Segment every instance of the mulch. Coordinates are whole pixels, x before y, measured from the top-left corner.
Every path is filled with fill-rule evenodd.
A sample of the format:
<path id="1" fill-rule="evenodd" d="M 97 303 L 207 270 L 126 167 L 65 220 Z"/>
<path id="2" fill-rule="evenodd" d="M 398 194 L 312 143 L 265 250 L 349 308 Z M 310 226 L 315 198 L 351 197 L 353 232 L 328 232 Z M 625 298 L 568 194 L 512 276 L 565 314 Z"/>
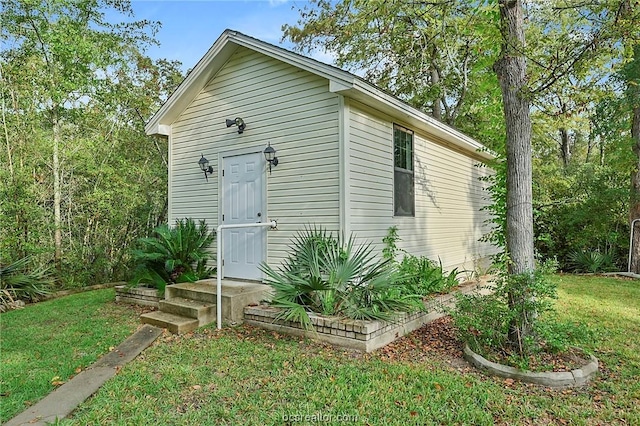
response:
<path id="1" fill-rule="evenodd" d="M 427 324 L 420 328 L 380 349 L 377 353 L 380 358 L 391 361 L 410 362 L 419 362 L 429 359 L 439 359 L 458 369 L 465 370 L 470 366 L 463 358 L 464 343 L 457 336 L 457 331 L 450 316 L 446 316 Z M 588 363 L 588 357 L 578 349 L 571 349 L 564 353 L 556 354 L 543 352 L 529 359 L 530 369 L 536 371 L 571 371 Z M 493 354 L 492 359 L 497 362 L 508 365 L 507 354 Z"/>
<path id="2" fill-rule="evenodd" d="M 428 359 L 440 359 L 456 367 L 467 367 L 469 366 L 463 358 L 463 342 L 457 338 L 455 329 L 451 317 L 445 316 L 433 321 L 376 351 L 380 358 L 392 361 L 409 362 L 419 362 Z"/>

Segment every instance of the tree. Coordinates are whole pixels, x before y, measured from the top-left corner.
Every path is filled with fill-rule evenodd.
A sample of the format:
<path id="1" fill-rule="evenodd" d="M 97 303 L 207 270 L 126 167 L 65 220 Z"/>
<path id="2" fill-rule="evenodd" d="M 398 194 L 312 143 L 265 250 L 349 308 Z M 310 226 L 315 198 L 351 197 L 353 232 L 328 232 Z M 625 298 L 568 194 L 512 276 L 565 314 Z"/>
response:
<path id="1" fill-rule="evenodd" d="M 494 41 L 497 36 L 496 27 L 483 16 L 473 13 L 474 5 L 467 2 L 438 1 L 434 2 L 409 2 L 402 0 L 343 0 L 338 2 L 315 0 L 300 10 L 301 18 L 296 25 L 283 26 L 284 36 L 296 44 L 298 51 L 309 52 L 320 47 L 334 56 L 337 65 L 361 74 L 368 80 L 402 99 L 416 108 L 428 111 L 434 118 L 459 127 L 474 135 L 482 135 L 485 141 L 493 142 L 496 125 L 482 110 L 479 105 L 499 111 L 499 91 L 490 67 L 498 52 Z M 494 141 L 496 146 L 501 145 L 501 141 Z"/>
<path id="2" fill-rule="evenodd" d="M 0 254 L 3 263 L 28 255 L 36 255 L 41 262 L 48 262 L 52 253 L 57 266 L 57 282 L 70 286 L 123 278 L 127 263 L 126 246 L 166 220 L 166 140 L 146 137 L 143 123 L 162 103 L 182 79 L 179 62 L 163 60 L 153 61 L 145 56 L 144 49 L 151 42 L 157 23 L 134 21 L 129 2 L 117 0 L 83 1 L 68 0 L 52 2 L 31 1 L 4 1 L 2 36 L 4 49 L 0 54 L 2 121 L 0 163 Z M 104 14 L 109 10 L 121 13 L 131 22 L 116 24 L 107 21 Z"/>
<path id="3" fill-rule="evenodd" d="M 534 251 L 532 192 L 532 159 L 530 105 L 527 90 L 527 66 L 524 54 L 525 50 L 524 18 L 521 0 L 499 0 L 502 42 L 500 57 L 494 66 L 502 92 L 506 130 L 507 194 L 506 242 L 509 259 L 508 268 L 511 275 L 529 276 L 527 280 L 532 280 L 535 268 Z M 514 323 L 509 330 L 510 340 L 514 345 L 530 334 L 531 320 L 530 316 L 536 313 L 523 311 L 525 318 L 521 318 L 517 327 Z M 510 297 L 510 303 L 521 304 L 522 300 L 515 300 Z M 525 293 L 523 297 L 533 297 Z"/>
<path id="4" fill-rule="evenodd" d="M 629 267 L 630 272 L 640 273 L 640 221 L 634 223 L 634 221 L 640 219 L 640 44 L 636 44 L 632 46 L 633 52 L 633 59 L 622 69 L 621 76 L 625 83 L 625 96 L 630 112 L 630 130 L 632 145 L 632 149 L 636 158 L 635 170 L 632 174 L 631 183 L 629 217 L 633 238 L 630 249 L 631 253 L 631 261 Z"/>
<path id="5" fill-rule="evenodd" d="M 129 3 L 112 0 L 92 1 L 80 1 L 64 0 L 52 2 L 34 0 L 28 1 L 2 1 L 3 17 L 3 38 L 9 41 L 11 47 L 4 52 L 4 57 L 15 66 L 23 67 L 25 79 L 30 82 L 33 95 L 32 101 L 42 113 L 50 132 L 51 154 L 51 171 L 53 179 L 53 225 L 56 267 L 59 271 L 61 267 L 63 241 L 62 230 L 62 216 L 63 178 L 65 166 L 62 149 L 65 144 L 65 125 L 72 121 L 71 117 L 88 104 L 93 98 L 100 97 L 107 93 L 114 76 L 129 60 L 130 46 L 151 41 L 147 31 L 154 32 L 154 26 L 147 22 L 135 22 L 124 25 L 113 25 L 104 20 L 104 9 L 112 8 L 121 13 L 132 14 Z"/>

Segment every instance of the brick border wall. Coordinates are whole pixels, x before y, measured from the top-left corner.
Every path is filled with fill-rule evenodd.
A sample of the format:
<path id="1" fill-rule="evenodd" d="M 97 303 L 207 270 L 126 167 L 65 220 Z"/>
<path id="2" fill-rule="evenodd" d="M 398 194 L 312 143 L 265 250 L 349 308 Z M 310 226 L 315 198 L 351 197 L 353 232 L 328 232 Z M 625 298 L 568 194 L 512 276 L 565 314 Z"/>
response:
<path id="1" fill-rule="evenodd" d="M 159 301 L 163 298 L 158 295 L 158 290 L 153 288 L 135 287 L 129 287 L 125 285 L 120 285 L 115 287 L 116 295 L 116 302 L 121 303 L 125 303 L 146 306 L 159 307 Z"/>
<path id="2" fill-rule="evenodd" d="M 468 283 L 452 293 L 435 297 L 425 302 L 426 312 L 419 312 L 408 314 L 400 314 L 394 322 L 353 320 L 334 317 L 327 317 L 313 313 L 308 313 L 314 330 L 304 330 L 301 323 L 276 319 L 282 310 L 266 305 L 246 307 L 244 311 L 246 323 L 271 330 L 294 335 L 307 337 L 328 343 L 368 352 L 375 350 L 420 327 L 427 323 L 445 315 L 438 307 L 454 305 L 455 293 L 469 293 L 487 284 L 487 279 L 474 283 Z"/>

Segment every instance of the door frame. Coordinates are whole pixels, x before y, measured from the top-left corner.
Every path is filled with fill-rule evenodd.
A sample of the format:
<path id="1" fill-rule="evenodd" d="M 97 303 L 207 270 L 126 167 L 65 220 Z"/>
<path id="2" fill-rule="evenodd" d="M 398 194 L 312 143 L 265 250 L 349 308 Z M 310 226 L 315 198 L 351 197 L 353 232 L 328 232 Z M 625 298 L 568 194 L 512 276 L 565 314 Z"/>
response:
<path id="1" fill-rule="evenodd" d="M 268 221 L 268 215 L 267 184 L 266 161 L 263 154 L 265 147 L 264 145 L 256 146 L 232 149 L 218 152 L 218 166 L 217 170 L 218 176 L 218 194 L 217 219 L 218 225 L 223 224 L 222 218 L 224 209 L 223 182 L 222 172 L 225 158 L 250 154 L 261 153 L 261 159 L 262 187 L 261 189 L 263 194 L 261 210 L 263 213 L 261 221 Z M 268 230 L 263 239 L 262 245 L 263 261 L 266 262 L 268 258 Z M 222 268 L 223 278 L 224 276 L 224 267 L 221 265 L 216 265 L 217 268 Z M 264 279 L 264 274 L 260 270 L 261 280 Z M 222 235 L 215 237 L 222 238 Z M 224 257 L 224 247 L 222 255 Z"/>

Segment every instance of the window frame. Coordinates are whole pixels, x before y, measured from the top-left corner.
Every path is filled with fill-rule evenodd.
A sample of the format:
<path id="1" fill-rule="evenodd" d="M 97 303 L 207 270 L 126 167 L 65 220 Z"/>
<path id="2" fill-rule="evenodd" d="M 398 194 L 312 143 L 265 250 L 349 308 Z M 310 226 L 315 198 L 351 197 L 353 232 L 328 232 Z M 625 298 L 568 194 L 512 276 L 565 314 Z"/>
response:
<path id="1" fill-rule="evenodd" d="M 393 141 L 393 165 L 394 169 L 393 182 L 393 217 L 415 217 L 415 136 L 415 132 L 412 130 L 400 125 L 393 123 L 393 132 L 392 137 Z M 397 200 L 398 196 L 396 187 L 397 173 L 402 173 L 410 176 L 412 190 L 410 190 L 411 202 L 411 212 L 404 213 L 398 212 Z M 397 148 L 396 143 L 396 133 L 397 131 L 410 135 L 411 163 L 411 169 L 408 169 L 398 166 L 396 160 L 397 159 L 396 152 Z M 406 138 L 403 142 L 406 153 Z"/>

